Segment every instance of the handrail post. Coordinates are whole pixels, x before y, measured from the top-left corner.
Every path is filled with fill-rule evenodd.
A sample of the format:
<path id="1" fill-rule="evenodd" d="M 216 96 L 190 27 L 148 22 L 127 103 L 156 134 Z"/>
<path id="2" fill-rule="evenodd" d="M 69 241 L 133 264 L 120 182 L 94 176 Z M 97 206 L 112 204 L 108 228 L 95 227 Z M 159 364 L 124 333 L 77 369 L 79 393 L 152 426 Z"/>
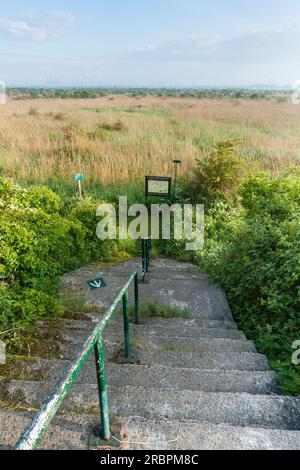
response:
<path id="1" fill-rule="evenodd" d="M 105 355 L 104 351 L 103 340 L 100 336 L 94 347 L 95 357 L 96 362 L 97 380 L 99 396 L 99 400 L 101 421 L 100 438 L 108 442 L 111 438 L 110 424 L 109 417 L 108 401 L 107 396 L 107 388 L 105 366 Z"/>
<path id="2" fill-rule="evenodd" d="M 123 312 L 124 328 L 124 332 L 125 352 L 125 358 L 128 359 L 130 358 L 130 334 L 129 317 L 128 296 L 128 292 L 126 291 L 123 296 Z"/>
<path id="3" fill-rule="evenodd" d="M 134 288 L 135 306 L 135 324 L 138 325 L 139 323 L 139 286 L 138 273 L 136 273 L 134 280 Z"/>
<path id="4" fill-rule="evenodd" d="M 145 240 L 143 239 L 141 240 L 142 246 L 142 273 L 143 281 L 145 280 L 146 270 L 147 272 L 146 265 L 146 261 L 145 244 Z"/>
<path id="5" fill-rule="evenodd" d="M 146 251 L 146 272 L 148 275 L 149 269 L 149 237 L 146 241 L 145 239 Z"/>
<path id="6" fill-rule="evenodd" d="M 149 270 L 150 262 L 151 262 L 152 246 L 152 240 L 150 236 L 147 240 L 147 253 L 148 257 L 147 255 L 148 263 L 148 272 Z"/>

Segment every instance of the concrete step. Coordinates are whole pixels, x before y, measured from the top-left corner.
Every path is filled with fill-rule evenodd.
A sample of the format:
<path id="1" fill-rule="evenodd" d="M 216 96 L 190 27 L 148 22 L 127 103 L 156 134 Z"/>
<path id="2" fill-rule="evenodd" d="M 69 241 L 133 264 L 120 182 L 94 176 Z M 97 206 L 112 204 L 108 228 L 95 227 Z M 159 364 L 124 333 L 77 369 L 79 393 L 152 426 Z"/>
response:
<path id="1" fill-rule="evenodd" d="M 274 372 L 205 370 L 198 369 L 170 368 L 166 366 L 120 365 L 112 363 L 107 363 L 106 368 L 107 380 L 110 386 L 117 387 L 121 387 L 125 385 L 136 386 L 140 386 L 152 388 L 168 388 L 176 390 L 188 390 L 214 392 L 245 392 L 253 394 L 265 394 L 277 392 L 276 375 Z M 30 365 L 24 364 L 24 368 L 27 368 L 28 372 L 36 371 L 41 371 L 41 377 L 45 380 L 51 382 L 56 383 L 62 373 L 67 368 L 69 361 L 46 360 L 42 360 Z M 87 362 L 77 378 L 77 383 L 84 384 L 97 384 L 96 378 L 95 365 L 91 362 Z"/>
<path id="2" fill-rule="evenodd" d="M 200 339 L 209 338 L 224 338 L 238 340 L 245 340 L 246 338 L 244 334 L 241 331 L 232 329 L 217 329 L 209 328 L 207 329 L 195 327 L 183 327 L 179 328 L 175 325 L 166 327 L 147 324 L 148 325 L 141 325 L 139 326 L 131 325 L 131 330 L 133 334 L 140 335 L 151 335 L 155 336 L 176 337 L 196 338 Z M 106 329 L 108 332 L 115 333 L 116 331 L 116 325 L 108 325 Z"/>
<path id="3" fill-rule="evenodd" d="M 246 338 L 242 331 L 231 329 L 222 329 L 190 327 L 184 327 L 178 328 L 177 325 L 164 327 L 165 326 L 156 326 L 155 324 L 151 325 L 133 326 L 132 330 L 139 335 L 144 335 L 164 336 L 177 337 L 177 336 L 189 338 L 223 338 L 239 340 L 245 340 Z"/>
<path id="4" fill-rule="evenodd" d="M 215 320 L 203 319 L 191 318 L 187 319 L 177 318 L 173 318 L 169 319 L 156 317 L 141 317 L 141 322 L 146 325 L 151 324 L 168 328 L 169 327 L 175 326 L 179 328 L 188 328 L 195 327 L 193 328 L 211 329 L 225 329 L 236 330 L 237 326 L 235 322 L 230 320 Z"/>
<path id="5" fill-rule="evenodd" d="M 151 272 L 151 277 L 157 279 L 163 278 L 171 280 L 182 279 L 191 279 L 208 280 L 207 276 L 199 272 L 199 268 L 195 264 L 178 262 L 174 260 L 153 259 L 149 268 L 149 272 Z M 124 278 L 128 278 L 130 274 L 137 270 L 141 276 L 142 270 L 142 263 L 141 258 L 136 258 L 117 265 L 109 266 L 109 271 L 106 266 L 102 264 L 101 266 L 94 265 L 81 268 L 77 271 L 82 276 L 90 277 L 95 271 L 100 275 L 107 275 Z M 64 279 L 68 279 L 68 275 L 65 275 Z"/>
<path id="6" fill-rule="evenodd" d="M 176 318 L 170 319 L 166 319 L 158 317 L 141 317 L 141 326 L 157 326 L 169 328 L 169 327 L 188 328 L 194 328 L 209 329 L 211 328 L 219 330 L 229 329 L 232 330 L 236 330 L 237 328 L 236 324 L 232 321 L 217 321 L 209 320 L 187 319 Z M 89 314 L 94 321 L 66 320 L 59 320 L 57 323 L 58 327 L 62 329 L 81 330 L 87 330 L 89 331 L 95 327 L 95 323 L 101 320 L 99 314 Z M 116 315 L 111 318 L 110 323 L 116 325 L 123 326 L 123 317 L 120 315 Z M 132 324 L 134 326 L 133 321 Z"/>
<path id="7" fill-rule="evenodd" d="M 88 450 L 88 437 L 93 426 L 97 424 L 97 420 L 94 416 L 73 414 L 59 415 L 58 413 L 50 424 L 43 437 L 38 449 L 51 450 Z M 22 432 L 29 424 L 34 414 L 19 412 L 6 412 L 0 410 L 0 450 L 9 450 L 14 447 Z"/>
<path id="8" fill-rule="evenodd" d="M 251 352 L 256 353 L 257 351 L 254 342 L 245 340 L 238 340 L 219 338 L 214 339 L 200 338 L 199 339 L 182 337 L 169 337 L 145 335 L 137 335 L 132 338 L 137 338 L 137 342 L 141 349 L 145 350 L 154 349 L 158 349 L 173 352 L 193 352 L 197 353 L 206 352 L 222 352 L 225 354 L 228 352 Z M 110 335 L 117 340 L 118 335 Z"/>
<path id="9" fill-rule="evenodd" d="M 86 338 L 82 338 L 82 341 L 75 341 L 77 340 L 61 342 L 59 345 L 60 355 L 59 359 L 69 360 L 73 360 L 78 352 L 80 351 L 80 348 L 83 344 Z M 113 360 L 116 354 L 122 349 L 124 344 L 124 340 L 122 341 L 113 342 L 113 340 L 104 338 L 105 353 L 107 361 Z M 94 356 L 92 351 L 88 359 L 89 361 L 94 360 Z"/>
<path id="10" fill-rule="evenodd" d="M 141 289 L 140 297 L 141 301 L 149 301 L 167 305 L 173 308 L 186 309 L 196 318 L 221 321 L 222 320 L 228 321 L 233 320 L 224 292 L 214 286 L 209 280 L 205 279 L 200 280 L 192 279 L 188 276 L 184 279 L 170 279 L 167 274 L 158 278 L 154 272 L 150 275 L 150 280 L 149 284 L 145 284 Z"/>
<path id="11" fill-rule="evenodd" d="M 222 352 L 216 350 L 218 347 L 218 340 L 202 340 L 199 344 L 199 348 L 192 351 L 185 349 L 185 347 L 176 346 L 176 337 L 171 340 L 170 346 L 160 350 L 158 346 L 151 350 L 151 345 L 147 347 L 142 343 L 133 346 L 133 351 L 138 351 L 138 363 L 146 365 L 166 365 L 170 367 L 195 368 L 217 370 L 221 369 L 240 370 L 249 370 L 264 371 L 269 370 L 268 362 L 265 356 L 252 352 L 242 352 L 238 350 L 223 350 L 224 344 L 219 343 L 219 348 Z M 116 354 L 124 348 L 124 341 L 122 336 L 112 336 L 105 334 L 104 340 L 106 360 L 109 362 L 115 362 Z M 79 341 L 75 338 L 68 342 L 62 342 L 60 345 L 60 359 L 73 359 L 79 349 L 83 341 Z M 239 349 L 241 343 L 234 345 L 237 340 L 229 340 L 232 348 Z M 89 361 L 94 360 L 92 353 L 87 360 Z"/>
<path id="12" fill-rule="evenodd" d="M 189 338 L 177 336 L 175 337 L 166 336 L 168 337 L 139 334 L 139 331 L 133 330 L 131 337 L 132 341 L 140 348 L 144 350 L 157 349 L 178 352 L 222 352 L 226 353 L 227 351 L 234 352 L 256 352 L 256 348 L 254 342 L 245 340 L 239 340 L 223 338 L 208 338 Z M 86 334 L 79 331 L 72 330 L 63 333 L 62 338 L 73 345 L 78 345 L 78 349 L 85 340 Z M 106 333 L 103 336 L 106 344 L 123 344 L 124 340 L 124 334 Z"/>
<path id="13" fill-rule="evenodd" d="M 139 354 L 139 360 L 141 364 L 148 365 L 168 365 L 169 367 L 196 368 L 210 370 L 232 370 L 265 371 L 270 370 L 266 356 L 252 353 L 243 353 L 227 352 L 226 354 L 214 352 L 210 353 L 206 352 L 202 353 L 189 353 L 181 352 L 181 353 L 165 351 L 141 351 Z"/>
<path id="14" fill-rule="evenodd" d="M 127 436 L 127 445 L 129 449 L 156 450 L 250 450 L 296 450 L 300 449 L 300 431 L 273 430 L 261 428 L 243 427 L 237 427 L 225 425 L 215 425 L 208 423 L 203 424 L 196 422 L 174 420 L 170 421 L 166 420 L 154 420 L 135 418 L 122 418 L 124 432 Z"/>
<path id="15" fill-rule="evenodd" d="M 192 275 L 187 273 L 182 277 L 178 278 L 179 271 L 173 270 L 176 276 L 171 275 L 167 265 L 165 270 L 156 271 L 153 266 L 149 284 L 140 284 L 140 298 L 141 302 L 153 302 L 166 305 L 173 308 L 187 309 L 194 316 L 202 319 L 221 320 L 232 320 L 232 316 L 224 292 L 216 287 L 209 279 L 202 275 Z M 105 308 L 109 306 L 122 287 L 125 281 L 129 276 L 132 271 L 125 265 L 116 267 L 117 271 L 113 271 L 114 268 L 106 269 L 101 266 L 93 265 L 82 268 L 72 273 L 65 275 L 62 281 L 62 288 L 76 290 L 84 295 L 89 303 L 97 307 Z M 107 283 L 107 288 L 91 291 L 86 288 L 86 280 L 99 276 L 104 277 Z M 130 289 L 129 295 L 131 302 L 133 297 L 133 290 Z"/>
<path id="16" fill-rule="evenodd" d="M 238 426 L 263 427 L 273 429 L 300 430 L 300 398 L 296 398 L 279 396 L 224 393 L 212 393 L 193 391 L 182 391 L 167 389 L 157 389 L 127 386 L 120 388 L 109 387 L 108 394 L 111 414 L 117 416 L 139 416 L 149 419 L 176 419 L 195 420 L 201 423 L 207 422 L 215 424 L 224 424 Z M 63 405 L 63 409 L 68 411 L 93 412 L 97 413 L 98 401 L 98 391 L 97 386 L 92 384 L 88 385 L 75 384 L 69 394 Z M 51 388 L 51 383 L 23 382 L 13 381 L 8 384 L 8 393 L 16 393 L 23 396 L 23 401 L 30 405 L 37 406 L 43 401 Z"/>
<path id="17" fill-rule="evenodd" d="M 121 447 L 126 450 L 252 450 L 300 450 L 300 431 L 275 430 L 249 427 L 237 427 L 226 425 L 216 425 L 208 423 L 201 424 L 195 421 L 165 420 L 154 420 L 130 417 L 118 417 L 117 422 L 121 427 L 121 432 L 125 437 Z M 88 437 L 92 428 L 99 423 L 98 417 L 84 414 L 80 415 L 72 413 L 55 416 L 40 444 L 39 449 L 56 450 L 87 450 Z M 16 413 L 0 412 L 0 449 L 8 449 L 12 447 L 20 436 L 21 432 L 30 422 L 31 415 L 24 413 Z"/>

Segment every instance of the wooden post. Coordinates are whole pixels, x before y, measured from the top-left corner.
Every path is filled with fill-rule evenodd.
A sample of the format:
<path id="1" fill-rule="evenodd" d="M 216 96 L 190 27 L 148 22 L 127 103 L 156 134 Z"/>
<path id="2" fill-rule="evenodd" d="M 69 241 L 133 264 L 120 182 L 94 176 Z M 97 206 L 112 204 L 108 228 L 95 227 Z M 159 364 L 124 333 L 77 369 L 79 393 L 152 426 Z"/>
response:
<path id="1" fill-rule="evenodd" d="M 81 180 L 78 180 L 78 185 L 79 197 L 82 198 L 82 191 L 81 184 Z"/>

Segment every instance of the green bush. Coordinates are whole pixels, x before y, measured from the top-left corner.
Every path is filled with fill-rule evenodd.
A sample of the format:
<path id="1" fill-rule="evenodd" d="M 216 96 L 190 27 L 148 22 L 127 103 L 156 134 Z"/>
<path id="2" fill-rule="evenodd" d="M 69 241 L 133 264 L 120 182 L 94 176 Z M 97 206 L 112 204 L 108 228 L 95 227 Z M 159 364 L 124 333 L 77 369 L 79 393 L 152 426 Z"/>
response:
<path id="1" fill-rule="evenodd" d="M 72 220 L 79 221 L 83 224 L 85 231 L 83 250 L 87 259 L 88 260 L 92 259 L 96 261 L 98 260 L 107 261 L 113 261 L 125 255 L 127 251 L 131 250 L 133 246 L 132 242 L 129 240 L 109 240 L 101 241 L 97 238 L 96 231 L 96 227 L 99 220 L 96 216 L 96 212 L 97 208 L 101 203 L 105 203 L 105 201 L 96 201 L 88 197 L 84 199 L 78 200 L 70 213 L 70 217 Z"/>
<path id="2" fill-rule="evenodd" d="M 187 180 L 185 186 L 185 192 L 196 202 L 209 204 L 216 199 L 227 199 L 235 190 L 241 179 L 242 173 L 242 162 L 236 153 L 236 147 L 239 141 L 235 140 L 227 140 L 216 145 L 216 149 L 207 156 L 198 160 L 193 172 L 192 177 Z"/>
<path id="3" fill-rule="evenodd" d="M 61 212 L 62 203 L 59 196 L 46 187 L 40 186 L 34 186 L 24 189 L 17 185 L 11 180 L 0 178 L 0 331 L 7 332 L 4 336 L 9 345 L 16 344 L 18 336 L 17 331 L 33 328 L 37 319 L 46 315 L 51 317 L 60 313 L 59 305 L 55 299 L 59 277 L 65 272 L 91 261 L 110 260 L 125 256 L 132 246 L 126 241 L 120 244 L 116 241 L 100 241 L 96 235 L 96 227 L 97 223 L 96 210 L 98 202 L 91 199 L 78 200 L 74 198 L 69 213 Z"/>
<path id="4" fill-rule="evenodd" d="M 248 217 L 257 217 L 268 216 L 279 221 L 283 221 L 289 218 L 294 218 L 299 214 L 300 200 L 300 174 L 299 170 L 293 170 L 290 174 L 281 176 L 271 181 L 267 174 L 259 174 L 248 179 L 241 187 L 239 191 L 242 198 L 242 204 L 247 210 Z"/>
<path id="5" fill-rule="evenodd" d="M 208 213 L 206 219 L 206 243 L 203 251 L 197 253 L 199 266 L 225 289 L 234 315 L 240 327 L 245 331 L 249 338 L 254 339 L 260 352 L 267 354 L 273 368 L 279 372 L 281 386 L 284 391 L 292 393 L 300 393 L 299 367 L 291 365 L 292 343 L 300 338 L 300 231 L 299 222 L 300 210 L 299 173 L 295 172 L 270 181 L 264 174 L 247 179 L 239 190 L 242 206 L 238 208 L 229 208 L 225 213 L 220 205 Z"/>
<path id="6" fill-rule="evenodd" d="M 34 208 L 38 208 L 43 209 L 46 213 L 51 214 L 58 213 L 61 208 L 61 204 L 60 197 L 48 188 L 44 186 L 30 186 L 26 191 L 26 200 L 27 206 Z"/>

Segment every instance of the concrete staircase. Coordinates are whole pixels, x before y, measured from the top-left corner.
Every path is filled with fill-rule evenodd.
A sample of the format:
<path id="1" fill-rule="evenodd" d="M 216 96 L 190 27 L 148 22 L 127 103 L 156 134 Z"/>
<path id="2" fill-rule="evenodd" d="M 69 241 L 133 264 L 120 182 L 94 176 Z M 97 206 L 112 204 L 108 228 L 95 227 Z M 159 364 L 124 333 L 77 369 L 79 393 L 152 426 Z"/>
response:
<path id="1" fill-rule="evenodd" d="M 160 301 L 170 304 L 170 296 L 173 302 L 191 308 L 199 300 L 194 310 L 195 318 L 186 320 L 177 318 L 171 319 L 145 318 L 140 326 L 131 325 L 133 344 L 139 353 L 137 364 L 120 364 L 115 361 L 116 353 L 122 346 L 122 317 L 115 316 L 104 336 L 106 348 L 110 414 L 113 422 L 121 425 L 122 448 L 130 449 L 300 449 L 300 399 L 280 395 L 277 389 L 275 374 L 270 371 L 266 357 L 257 354 L 254 344 L 237 329 L 223 294 L 205 278 L 192 270 L 193 266 L 159 259 L 152 269 L 152 282 L 143 288 L 143 298 L 157 300 L 158 294 L 154 285 L 159 278 Z M 87 449 L 88 436 L 93 426 L 99 422 L 95 366 L 91 355 L 63 405 L 60 413 L 53 421 L 40 444 L 40 448 L 55 449 Z M 42 358 L 34 362 L 24 363 L 23 377 L 41 377 L 39 381 L 14 380 L 4 384 L 8 396 L 21 398 L 22 404 L 29 408 L 37 408 L 45 398 L 97 320 L 97 315 L 90 315 L 90 321 L 64 321 L 62 325 L 64 341 L 61 347 L 61 359 L 48 360 Z M 32 413 L 9 410 L 0 410 L 0 442 L 4 448 L 13 446 L 21 432 L 30 420 Z M 128 264 L 100 273 L 107 279 L 114 279 L 114 286 L 121 285 L 128 271 Z M 82 276 L 91 275 L 93 267 L 88 267 L 67 276 L 67 283 L 71 280 L 80 288 Z M 107 292 L 100 297 L 102 302 L 109 303 L 109 295 L 114 297 L 114 292 Z M 193 289 L 181 290 L 189 278 Z M 94 304 L 99 306 L 99 299 L 94 297 Z M 129 268 L 135 268 L 132 261 Z"/>

